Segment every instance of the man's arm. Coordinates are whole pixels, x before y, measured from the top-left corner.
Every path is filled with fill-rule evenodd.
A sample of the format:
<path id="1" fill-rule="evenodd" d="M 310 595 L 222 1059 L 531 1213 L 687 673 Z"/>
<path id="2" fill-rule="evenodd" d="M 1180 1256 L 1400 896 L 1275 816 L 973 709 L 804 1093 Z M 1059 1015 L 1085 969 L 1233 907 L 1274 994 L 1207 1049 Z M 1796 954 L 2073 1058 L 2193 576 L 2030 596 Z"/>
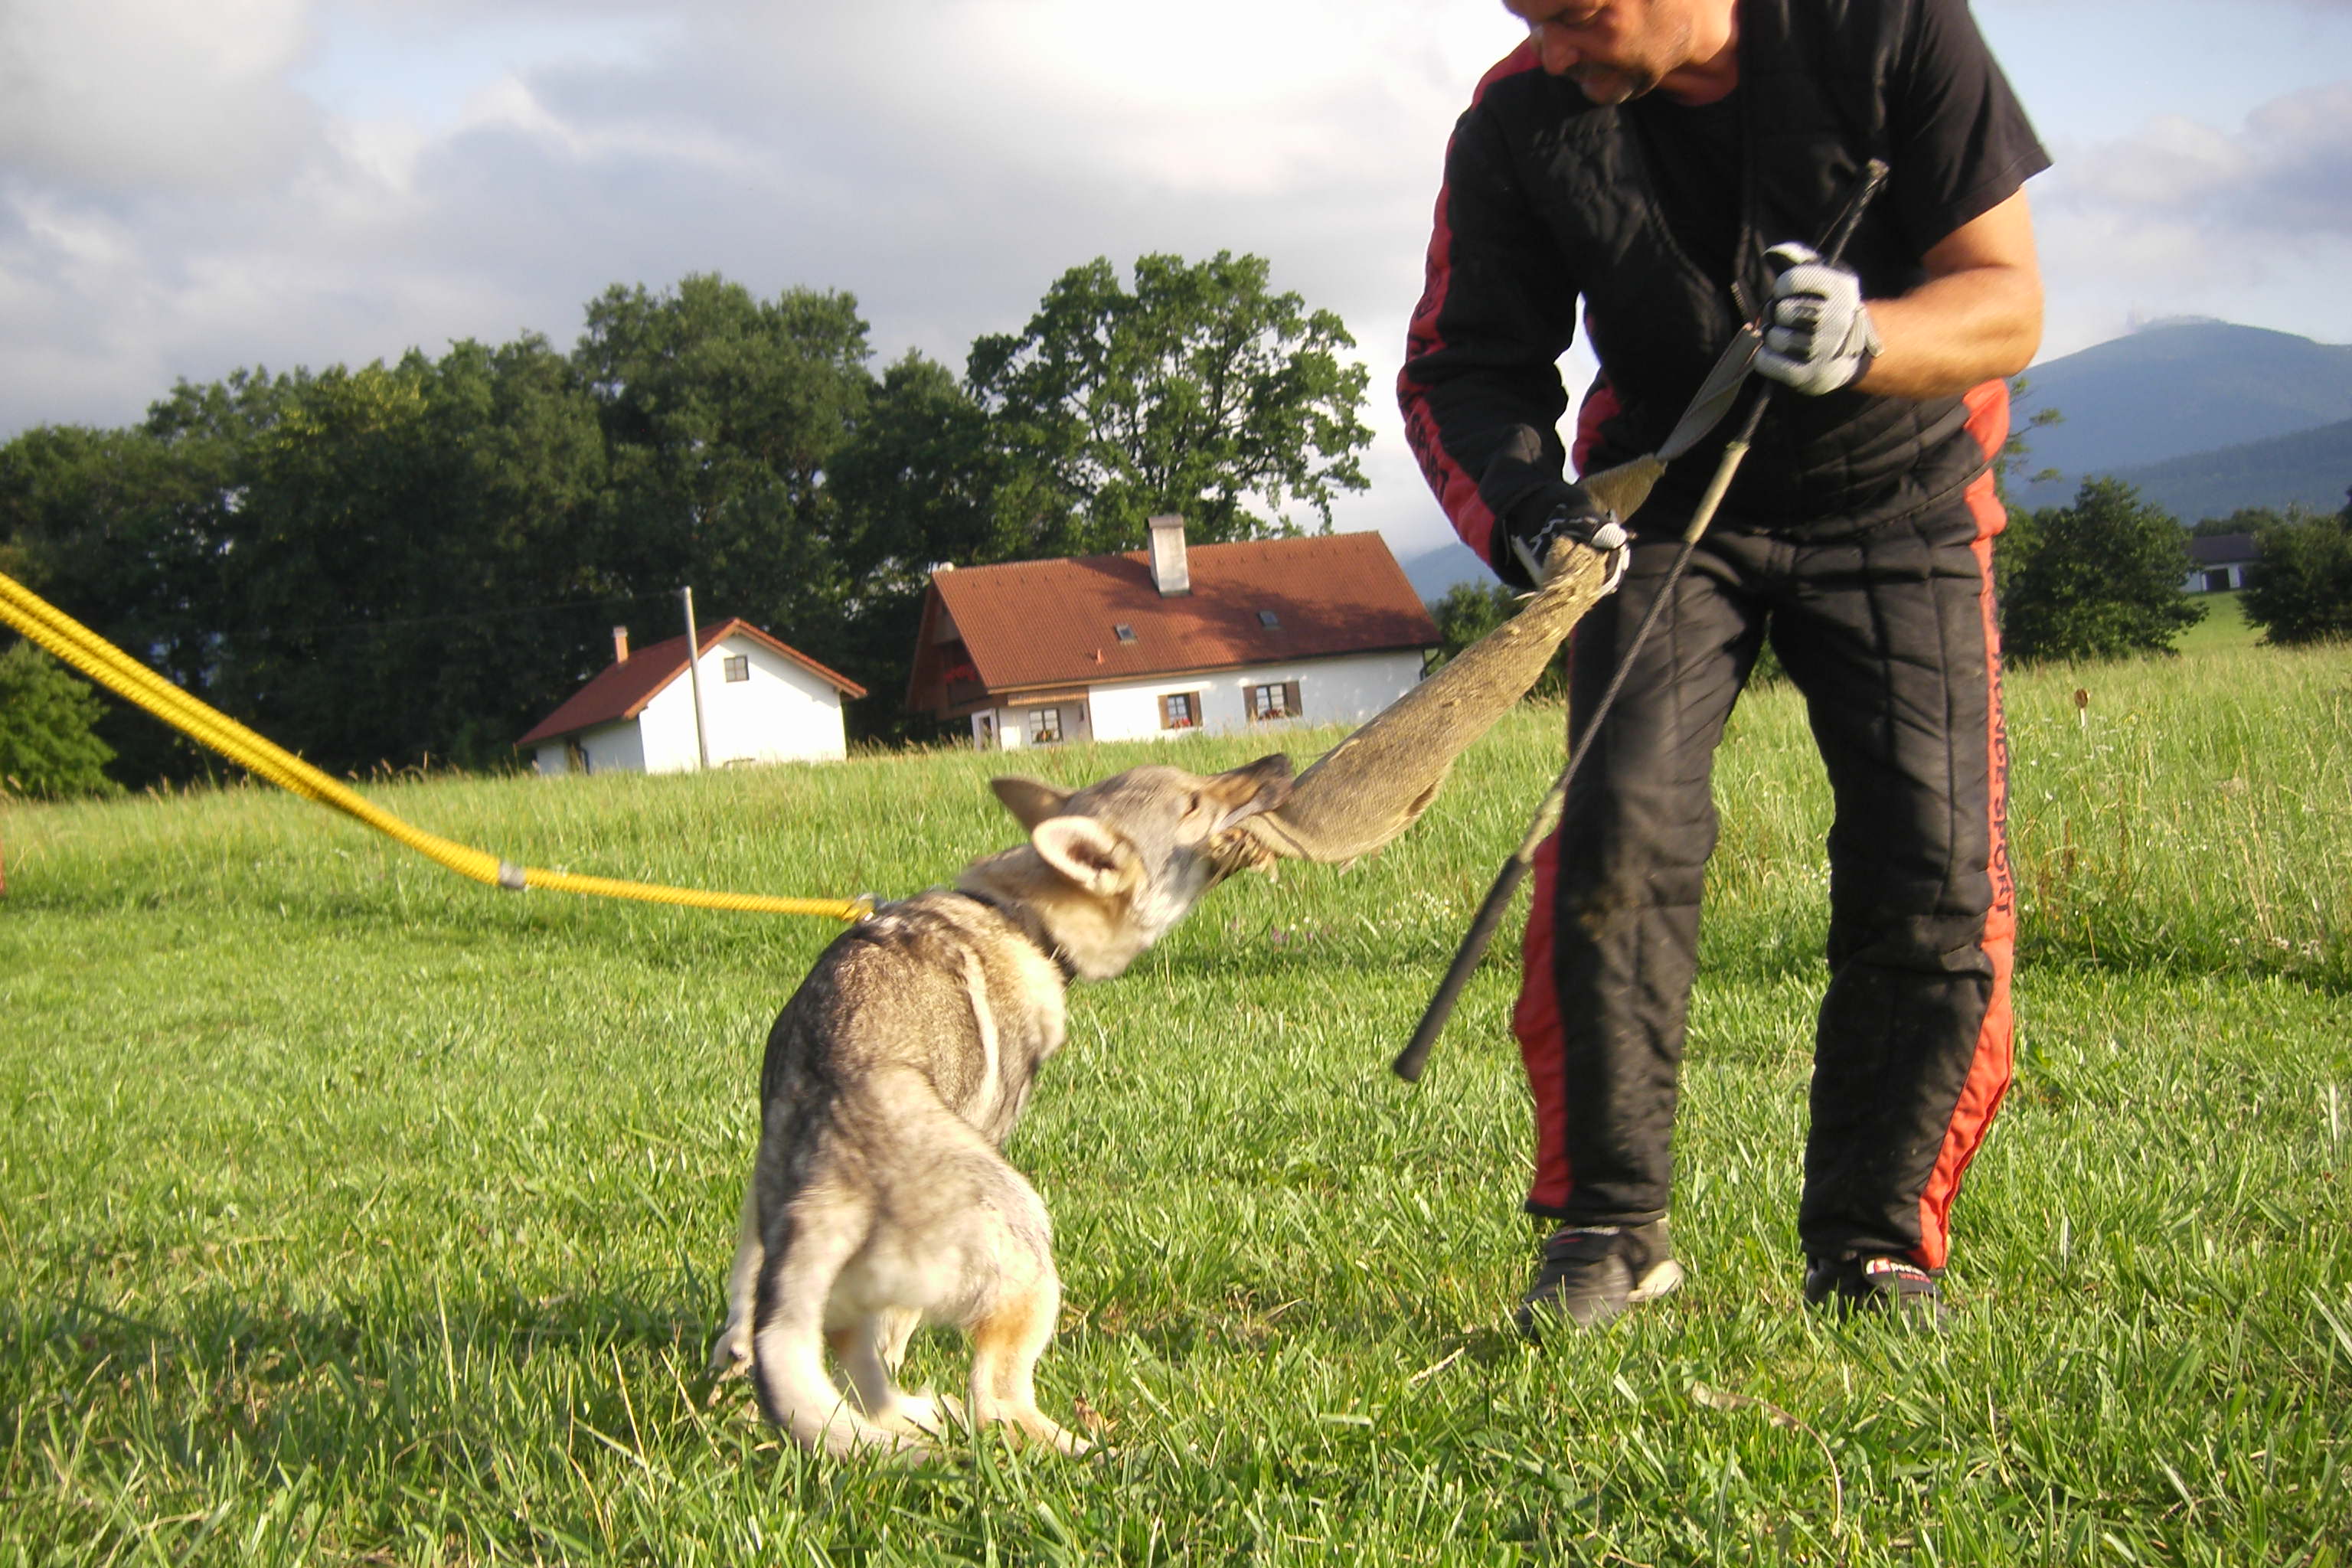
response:
<path id="1" fill-rule="evenodd" d="M 1540 490 L 1560 485 L 1564 455 L 1556 427 L 1568 402 L 1555 362 L 1572 338 L 1578 294 L 1565 261 L 1524 200 L 1501 127 L 1475 102 L 1449 142 L 1427 265 L 1425 289 L 1412 321 L 1398 391 L 1408 442 L 1459 537 L 1507 579 L 1517 570 L 1498 521 Z M 1480 100 L 1498 82 L 1533 68 L 1532 53 L 1524 47 L 1480 84 Z"/>
<path id="2" fill-rule="evenodd" d="M 1883 345 L 1854 387 L 1875 395 L 1919 399 L 1954 395 L 1988 380 L 2010 378 L 2026 369 L 2039 347 L 2042 325 L 2042 294 L 2027 196 L 2021 189 L 1931 247 L 1923 258 L 1929 280 L 1900 298 L 1868 301 L 1867 308 Z"/>

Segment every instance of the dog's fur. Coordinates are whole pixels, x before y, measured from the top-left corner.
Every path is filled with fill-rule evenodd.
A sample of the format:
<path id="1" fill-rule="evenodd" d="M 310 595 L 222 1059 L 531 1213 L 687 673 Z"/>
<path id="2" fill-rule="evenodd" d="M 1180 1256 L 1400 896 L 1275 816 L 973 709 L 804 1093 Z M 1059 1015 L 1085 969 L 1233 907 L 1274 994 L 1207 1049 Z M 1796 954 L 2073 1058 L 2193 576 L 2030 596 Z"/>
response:
<path id="1" fill-rule="evenodd" d="M 909 1336 L 922 1323 L 955 1323 L 971 1341 L 969 1419 L 1005 1423 L 1068 1454 L 1088 1446 L 1036 1407 L 1033 1367 L 1055 1330 L 1061 1300 L 1046 1213 L 1035 1190 L 998 1152 L 1023 1110 L 1038 1068 L 1064 1044 L 1066 980 L 1115 977 L 1175 923 L 1235 860 L 1234 825 L 1279 805 L 1290 791 L 1290 763 L 1279 753 L 1213 778 L 1147 765 L 1071 794 L 1031 779 L 998 778 L 992 788 L 1030 833 L 1028 844 L 972 863 L 955 884 L 886 906 L 827 949 L 772 1026 L 761 1079 L 762 1135 L 743 1205 L 726 1325 L 711 1352 L 714 1375 L 750 1366 L 762 1410 L 806 1448 L 921 1454 L 940 1425 L 934 1402 L 900 1391 L 895 1378 Z M 826 1370 L 828 1345 L 848 1380 L 845 1394 Z"/>

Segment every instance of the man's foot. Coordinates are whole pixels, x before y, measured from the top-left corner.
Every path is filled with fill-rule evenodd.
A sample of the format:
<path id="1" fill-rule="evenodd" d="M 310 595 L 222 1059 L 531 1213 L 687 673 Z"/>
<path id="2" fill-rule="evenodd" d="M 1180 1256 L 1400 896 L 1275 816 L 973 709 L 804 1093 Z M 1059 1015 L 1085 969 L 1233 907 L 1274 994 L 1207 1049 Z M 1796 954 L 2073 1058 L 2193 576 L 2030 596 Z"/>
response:
<path id="1" fill-rule="evenodd" d="M 1537 1338 L 1545 1320 L 1556 1318 L 1581 1330 L 1598 1327 L 1621 1315 L 1628 1307 L 1652 1300 L 1679 1287 L 1685 1274 L 1672 1255 L 1668 1224 L 1663 1219 L 1637 1226 L 1562 1225 L 1546 1242 L 1538 1273 L 1513 1316 L 1514 1324 L 1525 1337 Z"/>
<path id="2" fill-rule="evenodd" d="M 1805 1277 L 1804 1298 L 1809 1306 L 1827 1309 L 1842 1319 L 1863 1313 L 1885 1313 L 1930 1328 L 1943 1328 L 1947 1312 L 1936 1277 L 1905 1258 L 1883 1254 L 1844 1258 L 1809 1258 Z"/>

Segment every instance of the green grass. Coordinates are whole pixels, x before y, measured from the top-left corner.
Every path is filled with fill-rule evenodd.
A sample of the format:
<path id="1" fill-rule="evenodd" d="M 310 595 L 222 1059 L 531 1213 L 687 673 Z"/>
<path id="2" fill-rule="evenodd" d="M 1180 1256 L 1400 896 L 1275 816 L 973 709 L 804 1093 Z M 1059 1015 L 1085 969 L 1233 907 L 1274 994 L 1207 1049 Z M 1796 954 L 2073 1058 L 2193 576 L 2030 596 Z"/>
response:
<path id="1" fill-rule="evenodd" d="M 1497 1330 L 1528 1268 L 1526 1099 L 1506 1026 L 1515 962 L 1490 957 L 1418 1090 L 1384 1069 L 1558 757 L 1559 710 L 1528 708 L 1474 752 L 1425 825 L 1371 863 L 1229 885 L 1128 977 L 1074 997 L 1072 1037 L 1010 1148 L 1054 1209 L 1068 1311 L 1040 1377 L 1050 1408 L 1095 1412 L 1118 1456 L 1076 1466 L 983 1442 L 915 1471 L 813 1461 L 774 1440 L 735 1386 L 699 1383 L 753 1134 L 751 1092 L 766 1023 L 834 929 L 824 922 L 499 894 L 459 880 L 309 805 L 249 788 L 67 807 L 0 806 L 8 889 L 0 917 L 0 1563 L 2341 1563 L 2352 1415 L 2352 655 L 2232 647 L 2179 660 L 2023 673 L 2011 683 L 2015 855 L 2023 905 L 2020 1079 L 1959 1203 L 1948 1336 L 1823 1325 L 1799 1310 L 1792 1213 L 1821 936 L 1824 795 L 1791 692 L 1761 690 L 1741 708 L 1717 777 L 1725 812 L 1680 1124 L 1677 1237 L 1691 1286 L 1607 1333 L 1528 1351 Z M 691 884 L 815 895 L 910 891 L 1009 837 L 971 754 L 685 778 L 438 781 L 371 791 L 418 825 L 530 863 Z M 1223 766 L 1253 748 L 1197 741 L 1026 759 L 1066 781 L 1171 754 Z M 959 1347 L 926 1335 L 911 1377 L 954 1387 Z"/>
<path id="2" fill-rule="evenodd" d="M 2174 645 L 2184 655 L 2199 655 L 2221 649 L 2256 646 L 2263 634 L 2244 618 L 2242 592 L 2229 591 L 2194 595 L 2193 602 L 2208 609 L 2205 618 L 2187 631 Z"/>

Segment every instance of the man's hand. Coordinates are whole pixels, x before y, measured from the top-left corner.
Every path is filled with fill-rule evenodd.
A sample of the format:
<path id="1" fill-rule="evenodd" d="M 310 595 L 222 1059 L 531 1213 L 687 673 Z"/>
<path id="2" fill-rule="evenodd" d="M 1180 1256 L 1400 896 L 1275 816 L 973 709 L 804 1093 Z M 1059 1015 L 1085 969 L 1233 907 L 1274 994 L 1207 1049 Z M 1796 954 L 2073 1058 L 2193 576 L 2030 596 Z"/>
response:
<path id="1" fill-rule="evenodd" d="M 1820 395 L 1843 388 L 1861 378 L 1884 347 L 1863 300 L 1859 278 L 1844 267 L 1822 261 L 1810 247 L 1793 242 L 1774 246 L 1766 255 L 1777 276 L 1764 312 L 1765 335 L 1755 363 L 1759 371 L 1806 395 Z"/>
<path id="2" fill-rule="evenodd" d="M 1505 568 L 1515 564 L 1523 575 L 1522 586 L 1540 587 L 1567 556 L 1553 560 L 1553 550 L 1562 542 L 1583 546 L 1611 556 L 1611 574 L 1602 593 L 1613 590 L 1622 576 L 1628 560 L 1626 531 L 1612 513 L 1601 506 L 1582 487 L 1562 481 L 1548 485 L 1514 505 L 1504 523 L 1507 550 L 1497 552 L 1497 567 L 1507 579 L 1515 574 Z"/>

